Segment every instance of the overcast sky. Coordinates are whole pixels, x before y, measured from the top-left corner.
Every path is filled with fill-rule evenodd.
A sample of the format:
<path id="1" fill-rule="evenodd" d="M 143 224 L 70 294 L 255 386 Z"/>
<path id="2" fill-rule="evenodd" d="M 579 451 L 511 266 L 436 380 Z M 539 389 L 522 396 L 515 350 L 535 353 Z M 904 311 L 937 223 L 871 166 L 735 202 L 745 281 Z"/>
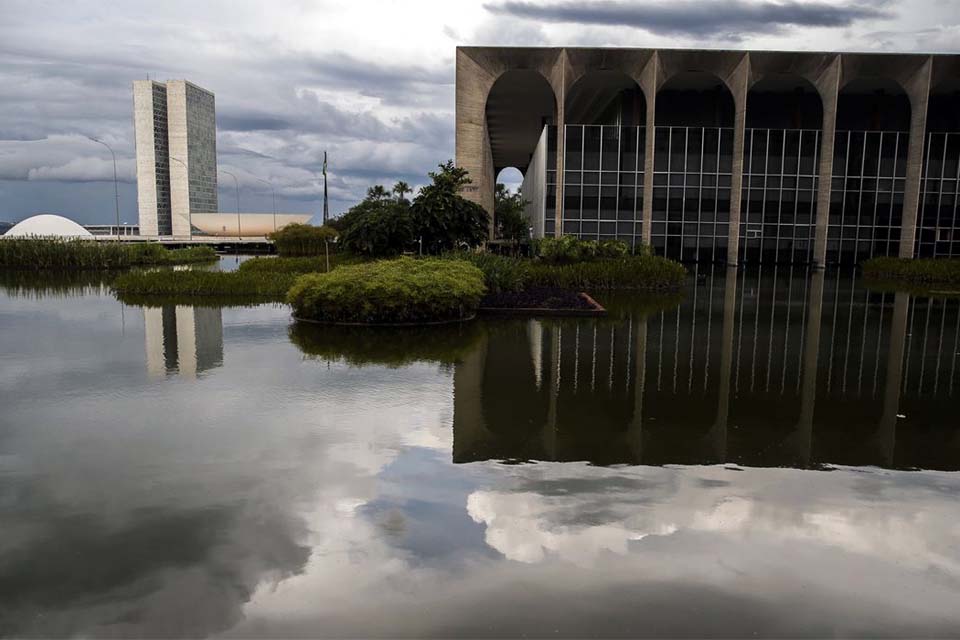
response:
<path id="1" fill-rule="evenodd" d="M 651 0 L 647 2 L 515 0 L 398 2 L 365 0 L 334 2 L 302 0 L 255 2 L 193 0 L 66 2 L 0 0 L 0 220 L 16 221 L 38 212 L 55 212 L 87 223 L 113 220 L 112 168 L 108 151 L 84 137 L 101 136 L 118 150 L 122 220 L 137 221 L 131 83 L 141 78 L 190 80 L 216 93 L 219 165 L 241 176 L 241 209 L 270 211 L 270 192 L 256 177 L 276 184 L 280 211 L 319 213 L 323 194 L 319 174 L 324 149 L 330 153 L 331 212 L 341 213 L 362 197 L 368 185 L 402 180 L 420 186 L 427 171 L 454 154 L 454 54 L 456 45 L 687 46 L 719 48 L 952 52 L 960 51 L 960 3 L 956 0 Z M 232 185 L 221 182 L 220 209 L 236 207 Z"/>

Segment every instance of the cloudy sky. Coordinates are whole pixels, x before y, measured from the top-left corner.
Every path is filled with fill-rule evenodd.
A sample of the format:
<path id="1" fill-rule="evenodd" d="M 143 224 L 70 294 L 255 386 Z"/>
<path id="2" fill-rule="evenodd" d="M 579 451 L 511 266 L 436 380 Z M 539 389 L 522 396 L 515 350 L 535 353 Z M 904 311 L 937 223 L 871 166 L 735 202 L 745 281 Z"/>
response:
<path id="1" fill-rule="evenodd" d="M 219 164 L 241 177 L 241 208 L 270 211 L 270 191 L 257 178 L 276 184 L 280 211 L 319 213 L 322 191 L 319 173 L 324 149 L 330 153 L 331 211 L 339 214 L 357 201 L 370 184 L 403 181 L 422 185 L 426 171 L 454 154 L 454 54 L 456 45 L 676 46 L 943 52 L 960 50 L 960 4 L 954 0 L 659 0 L 629 2 L 616 0 L 350 1 L 293 0 L 270 2 L 168 0 L 164 2 L 0 0 L 0 220 L 16 221 L 38 212 L 56 212 L 87 223 L 113 220 L 112 168 L 108 151 L 85 137 L 100 136 L 118 151 L 122 221 L 136 222 L 131 80 L 185 78 L 216 92 Z M 221 208 L 233 210 L 232 190 L 220 190 Z"/>

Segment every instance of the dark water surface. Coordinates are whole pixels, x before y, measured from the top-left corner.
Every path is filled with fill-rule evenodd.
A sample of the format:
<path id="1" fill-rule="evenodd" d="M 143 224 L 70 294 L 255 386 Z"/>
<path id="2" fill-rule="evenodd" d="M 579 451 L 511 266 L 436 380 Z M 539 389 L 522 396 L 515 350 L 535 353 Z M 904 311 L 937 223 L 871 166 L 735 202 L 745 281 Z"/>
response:
<path id="1" fill-rule="evenodd" d="M 417 331 L 364 331 L 295 326 L 285 308 L 124 307 L 93 279 L 32 285 L 25 279 L 0 278 L 0 633 L 9 636 L 829 636 L 960 635 L 960 315 L 957 302 L 867 291 L 851 274 L 782 268 L 757 271 L 700 270 L 679 301 L 596 293 L 612 312 L 608 319 L 547 321 L 484 319 L 463 327 Z"/>

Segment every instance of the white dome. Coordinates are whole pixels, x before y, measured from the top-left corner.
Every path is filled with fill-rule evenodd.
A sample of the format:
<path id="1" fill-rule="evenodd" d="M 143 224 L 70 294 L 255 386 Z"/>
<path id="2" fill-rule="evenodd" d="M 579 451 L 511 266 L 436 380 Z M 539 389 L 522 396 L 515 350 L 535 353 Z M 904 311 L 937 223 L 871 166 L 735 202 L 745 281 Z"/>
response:
<path id="1" fill-rule="evenodd" d="M 26 219 L 16 224 L 5 233 L 3 237 L 26 237 L 30 236 L 41 237 L 61 237 L 65 238 L 82 237 L 92 237 L 91 233 L 76 222 L 61 216 L 49 214 L 39 214 Z"/>

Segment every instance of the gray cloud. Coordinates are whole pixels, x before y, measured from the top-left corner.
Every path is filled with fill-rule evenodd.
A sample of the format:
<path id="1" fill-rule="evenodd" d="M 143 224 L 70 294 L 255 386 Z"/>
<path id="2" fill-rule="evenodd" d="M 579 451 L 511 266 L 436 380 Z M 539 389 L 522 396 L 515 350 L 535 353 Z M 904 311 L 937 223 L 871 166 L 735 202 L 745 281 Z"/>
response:
<path id="1" fill-rule="evenodd" d="M 584 1 L 567 1 L 546 4 L 521 0 L 508 0 L 504 2 L 486 4 L 485 8 L 492 13 L 533 20 L 553 22 L 632 27 L 659 34 L 697 36 L 728 34 L 739 36 L 750 33 L 775 33 L 786 27 L 848 27 L 856 21 L 889 17 L 889 13 L 883 9 L 885 1 L 872 3 L 856 2 L 838 5 L 825 2 L 769 1 L 751 3 L 744 0 L 718 0 L 714 2 L 683 0 L 655 3 L 639 3 L 610 0 Z"/>

